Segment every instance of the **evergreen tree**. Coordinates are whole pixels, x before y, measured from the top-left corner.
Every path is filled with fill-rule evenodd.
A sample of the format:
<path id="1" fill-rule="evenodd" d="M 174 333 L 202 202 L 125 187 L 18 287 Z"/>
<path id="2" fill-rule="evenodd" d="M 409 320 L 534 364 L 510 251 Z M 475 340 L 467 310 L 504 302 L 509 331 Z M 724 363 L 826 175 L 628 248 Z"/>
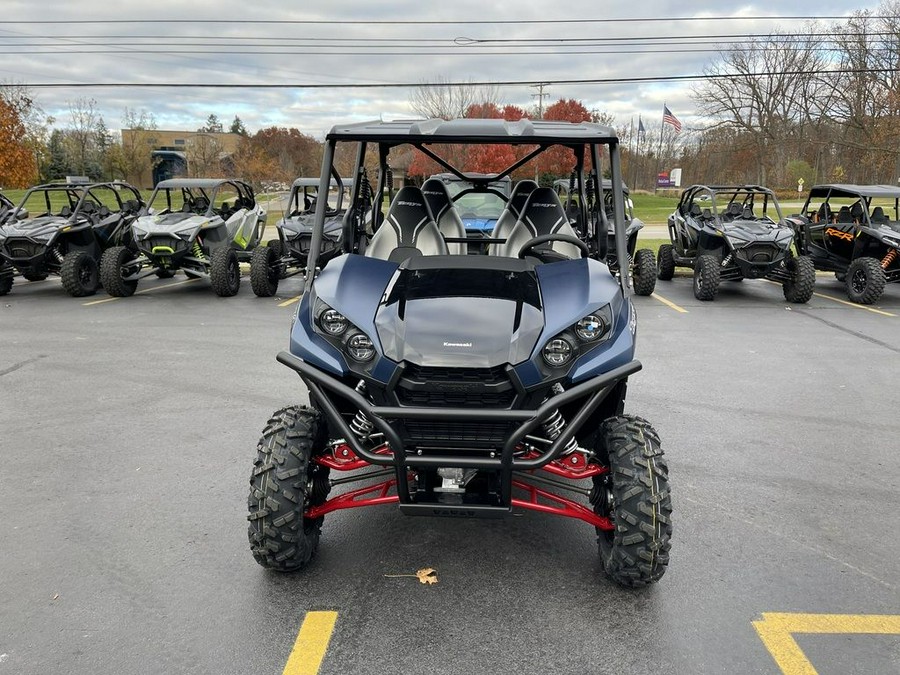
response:
<path id="1" fill-rule="evenodd" d="M 241 119 L 237 116 L 235 116 L 230 128 L 230 132 L 236 134 L 246 137 L 250 136 Z"/>

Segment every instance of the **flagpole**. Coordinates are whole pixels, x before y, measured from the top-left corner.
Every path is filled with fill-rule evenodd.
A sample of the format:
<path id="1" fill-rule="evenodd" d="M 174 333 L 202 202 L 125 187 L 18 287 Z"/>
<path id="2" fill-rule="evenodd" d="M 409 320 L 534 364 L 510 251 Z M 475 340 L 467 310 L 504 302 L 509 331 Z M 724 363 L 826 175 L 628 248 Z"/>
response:
<path id="1" fill-rule="evenodd" d="M 635 160 L 635 151 L 634 153 L 635 141 L 634 131 L 633 114 L 630 121 L 630 128 L 629 157 L 629 166 L 633 165 Z"/>
<path id="2" fill-rule="evenodd" d="M 654 194 L 656 194 L 658 190 L 658 183 L 661 160 L 661 153 L 664 128 L 664 121 L 666 104 L 665 101 L 662 113 L 660 135 L 659 139 L 655 174 L 654 179 Z"/>

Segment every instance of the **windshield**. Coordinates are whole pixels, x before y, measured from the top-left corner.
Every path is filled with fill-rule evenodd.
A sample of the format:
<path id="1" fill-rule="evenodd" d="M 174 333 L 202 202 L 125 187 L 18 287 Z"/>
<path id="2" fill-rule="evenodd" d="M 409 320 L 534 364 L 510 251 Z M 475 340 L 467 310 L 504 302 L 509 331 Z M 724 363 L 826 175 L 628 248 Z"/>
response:
<path id="1" fill-rule="evenodd" d="M 470 192 L 456 198 L 460 193 L 473 187 L 473 182 L 458 180 L 444 181 L 450 195 L 462 218 L 472 217 L 491 218 L 497 218 L 506 206 L 506 201 L 500 196 L 491 192 Z M 510 185 L 509 181 L 494 181 L 488 184 L 489 188 L 509 197 Z"/>
<path id="2" fill-rule="evenodd" d="M 207 195 L 202 189 L 198 189 L 194 192 L 187 188 L 169 188 L 161 189 L 157 188 L 151 197 L 148 207 L 156 214 L 164 211 L 173 212 L 196 213 L 201 215 L 205 214 L 209 207 L 209 200 Z"/>

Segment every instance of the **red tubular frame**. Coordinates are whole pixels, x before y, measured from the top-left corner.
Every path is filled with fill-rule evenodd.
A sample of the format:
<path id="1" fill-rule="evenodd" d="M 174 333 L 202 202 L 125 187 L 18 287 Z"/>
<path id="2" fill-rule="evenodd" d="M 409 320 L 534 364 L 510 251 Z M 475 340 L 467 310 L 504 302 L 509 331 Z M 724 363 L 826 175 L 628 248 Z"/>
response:
<path id="1" fill-rule="evenodd" d="M 528 493 L 528 499 L 511 499 L 512 506 L 560 516 L 579 519 L 602 530 L 611 531 L 615 528 L 609 518 L 597 514 L 582 504 L 519 480 L 512 480 L 512 486 Z M 387 494 L 396 486 L 397 479 L 393 478 L 339 495 L 306 510 L 305 518 L 317 518 L 338 510 L 395 503 L 399 502 L 399 496 Z M 579 480 L 607 473 L 609 468 L 593 464 L 587 464 L 583 456 L 574 454 L 554 460 L 540 469 L 567 479 Z M 348 444 L 334 446 L 332 454 L 313 457 L 314 462 L 338 471 L 351 471 L 373 465 L 357 456 Z M 373 451 L 379 454 L 390 454 L 390 449 L 386 444 Z"/>

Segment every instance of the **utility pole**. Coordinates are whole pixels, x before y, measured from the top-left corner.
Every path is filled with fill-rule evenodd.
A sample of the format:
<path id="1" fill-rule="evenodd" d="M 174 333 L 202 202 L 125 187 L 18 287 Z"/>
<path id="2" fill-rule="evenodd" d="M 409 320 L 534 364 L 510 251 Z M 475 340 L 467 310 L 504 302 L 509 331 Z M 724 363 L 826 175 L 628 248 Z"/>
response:
<path id="1" fill-rule="evenodd" d="M 550 95 L 544 93 L 544 87 L 548 87 L 550 83 L 538 83 L 530 86 L 533 88 L 536 88 L 539 92 L 535 94 L 531 94 L 532 98 L 538 98 L 538 119 L 543 119 L 543 98 Z"/>
<path id="2" fill-rule="evenodd" d="M 530 86 L 538 90 L 537 94 L 531 94 L 531 98 L 538 98 L 538 119 L 543 119 L 543 98 L 550 95 L 544 93 L 544 88 L 549 86 L 551 84 L 541 82 Z M 537 183 L 539 178 L 537 164 L 535 164 L 535 182 Z"/>

